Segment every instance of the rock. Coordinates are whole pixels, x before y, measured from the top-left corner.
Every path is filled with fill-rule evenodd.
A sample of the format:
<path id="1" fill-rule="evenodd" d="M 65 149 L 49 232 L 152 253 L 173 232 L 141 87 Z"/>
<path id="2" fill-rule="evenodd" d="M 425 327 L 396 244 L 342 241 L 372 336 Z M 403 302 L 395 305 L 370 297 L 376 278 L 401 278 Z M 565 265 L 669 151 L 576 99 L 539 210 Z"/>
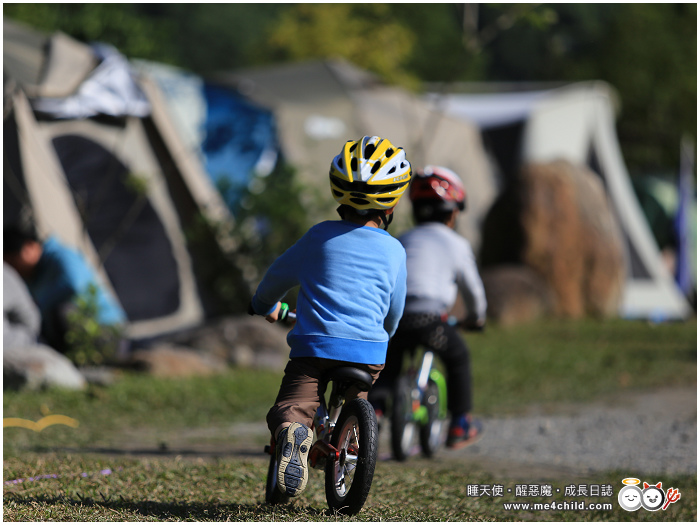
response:
<path id="1" fill-rule="evenodd" d="M 533 270 L 553 293 L 553 313 L 559 317 L 579 318 L 587 315 L 607 317 L 616 315 L 621 298 L 625 279 L 623 236 L 607 198 L 601 179 L 587 168 L 573 165 L 565 161 L 525 166 L 516 182 L 499 197 L 486 220 L 481 262 L 484 269 L 503 264 L 522 264 Z"/>
<path id="2" fill-rule="evenodd" d="M 486 269 L 481 273 L 488 302 L 487 314 L 489 319 L 503 326 L 510 326 L 530 322 L 552 313 L 554 302 L 553 294 L 546 282 L 530 268 L 524 265 L 498 265 Z"/>
<path id="3" fill-rule="evenodd" d="M 131 354 L 130 365 L 139 370 L 144 371 L 158 377 L 173 377 L 204 376 L 222 372 L 226 367 L 226 363 L 222 360 L 216 358 L 210 354 L 204 353 L 188 348 L 174 346 L 161 343 L 151 348 L 136 350 Z"/>
<path id="4" fill-rule="evenodd" d="M 282 370 L 288 360 L 289 352 L 286 336 L 290 328 L 286 325 L 269 323 L 259 316 L 254 317 L 245 315 L 226 317 L 168 338 L 171 343 L 196 349 L 201 352 L 208 353 L 234 366 L 263 369 Z"/>
<path id="5" fill-rule="evenodd" d="M 37 344 L 29 347 L 3 349 L 3 388 L 17 390 L 21 389 L 34 390 L 55 387 L 77 390 L 84 389 L 87 383 L 85 379 L 72 362 L 66 357 L 48 346 Z"/>
<path id="6" fill-rule="evenodd" d="M 102 386 L 109 386 L 115 383 L 117 377 L 114 368 L 107 366 L 83 366 L 78 369 L 88 383 L 88 384 Z"/>

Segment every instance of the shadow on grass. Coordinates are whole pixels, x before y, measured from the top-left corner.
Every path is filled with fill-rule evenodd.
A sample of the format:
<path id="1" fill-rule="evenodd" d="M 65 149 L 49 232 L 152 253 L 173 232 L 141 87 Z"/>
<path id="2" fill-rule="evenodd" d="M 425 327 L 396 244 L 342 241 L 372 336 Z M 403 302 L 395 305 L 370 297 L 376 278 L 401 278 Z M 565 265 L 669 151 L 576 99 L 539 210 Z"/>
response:
<path id="1" fill-rule="evenodd" d="M 203 448 L 199 449 L 185 448 L 172 448 L 165 446 L 133 448 L 101 447 L 88 447 L 35 447 L 31 450 L 35 452 L 48 453 L 46 452 L 79 454 L 83 453 L 113 455 L 116 456 L 150 456 L 173 457 L 179 456 L 184 457 L 208 457 L 212 458 L 231 457 L 269 457 L 264 451 L 262 446 L 257 449 L 232 449 L 224 450 L 215 448 L 209 449 Z"/>
<path id="2" fill-rule="evenodd" d="M 69 507 L 90 507 L 96 510 L 103 509 L 114 519 L 115 512 L 127 521 L 140 517 L 147 518 L 155 518 L 161 521 L 171 520 L 202 521 L 270 521 L 272 517 L 276 520 L 287 515 L 297 520 L 301 517 L 308 521 L 314 521 L 314 518 L 334 516 L 330 510 L 294 504 L 272 506 L 265 503 L 253 504 L 232 504 L 167 503 L 148 501 L 133 501 L 124 499 L 108 498 L 104 501 L 97 501 L 91 498 L 45 497 L 20 497 L 13 495 L 5 495 L 5 503 L 12 502 L 29 507 L 40 505 L 44 506 L 61 505 L 66 507 L 66 513 L 70 514 Z"/>

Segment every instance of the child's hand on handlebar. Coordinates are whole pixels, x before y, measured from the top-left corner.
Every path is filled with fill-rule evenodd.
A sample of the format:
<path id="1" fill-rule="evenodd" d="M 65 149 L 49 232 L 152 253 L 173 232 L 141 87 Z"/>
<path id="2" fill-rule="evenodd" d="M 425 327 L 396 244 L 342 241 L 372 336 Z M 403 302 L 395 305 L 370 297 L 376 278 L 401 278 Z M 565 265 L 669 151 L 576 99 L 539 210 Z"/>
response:
<path id="1" fill-rule="evenodd" d="M 278 301 L 273 311 L 265 317 L 268 322 L 270 323 L 274 323 L 279 320 L 279 316 L 282 305 L 282 303 Z"/>
<path id="2" fill-rule="evenodd" d="M 485 319 L 479 319 L 474 315 L 470 314 L 460 323 L 460 327 L 465 330 L 469 331 L 473 331 L 480 332 L 484 330 L 485 324 Z"/>

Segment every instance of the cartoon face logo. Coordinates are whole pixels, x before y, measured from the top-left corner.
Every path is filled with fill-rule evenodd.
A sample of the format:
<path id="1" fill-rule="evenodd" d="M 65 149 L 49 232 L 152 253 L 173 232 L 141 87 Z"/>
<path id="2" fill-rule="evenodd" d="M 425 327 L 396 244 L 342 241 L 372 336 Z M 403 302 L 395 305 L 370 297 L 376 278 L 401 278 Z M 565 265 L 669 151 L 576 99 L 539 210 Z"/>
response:
<path id="1" fill-rule="evenodd" d="M 642 506 L 649 511 L 656 511 L 662 508 L 665 500 L 664 493 L 661 486 L 663 484 L 660 482 L 655 485 L 648 485 L 645 481 L 642 496 Z"/>
<path id="2" fill-rule="evenodd" d="M 641 489 L 638 486 L 628 485 L 621 489 L 618 495 L 618 502 L 623 509 L 627 511 L 637 511 L 642 505 L 642 498 L 643 494 Z"/>

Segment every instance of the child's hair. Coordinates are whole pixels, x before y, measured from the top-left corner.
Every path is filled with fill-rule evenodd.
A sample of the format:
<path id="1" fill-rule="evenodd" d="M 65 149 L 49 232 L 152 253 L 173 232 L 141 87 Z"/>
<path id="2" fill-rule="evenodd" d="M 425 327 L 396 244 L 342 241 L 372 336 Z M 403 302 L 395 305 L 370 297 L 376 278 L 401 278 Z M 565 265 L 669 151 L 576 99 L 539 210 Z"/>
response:
<path id="1" fill-rule="evenodd" d="M 453 214 L 453 210 L 446 210 L 432 200 L 427 200 L 423 201 L 413 201 L 413 215 L 414 221 L 418 224 L 433 222 L 447 223 Z"/>
<path id="2" fill-rule="evenodd" d="M 36 234 L 32 229 L 13 224 L 9 226 L 4 227 L 3 234 L 3 255 L 9 255 L 18 254 L 27 242 L 40 242 Z"/>
<path id="3" fill-rule="evenodd" d="M 359 210 L 348 205 L 342 205 L 337 208 L 338 215 L 344 220 L 375 220 L 379 223 L 381 223 L 383 217 L 387 217 L 384 210 L 373 209 L 363 210 Z"/>

